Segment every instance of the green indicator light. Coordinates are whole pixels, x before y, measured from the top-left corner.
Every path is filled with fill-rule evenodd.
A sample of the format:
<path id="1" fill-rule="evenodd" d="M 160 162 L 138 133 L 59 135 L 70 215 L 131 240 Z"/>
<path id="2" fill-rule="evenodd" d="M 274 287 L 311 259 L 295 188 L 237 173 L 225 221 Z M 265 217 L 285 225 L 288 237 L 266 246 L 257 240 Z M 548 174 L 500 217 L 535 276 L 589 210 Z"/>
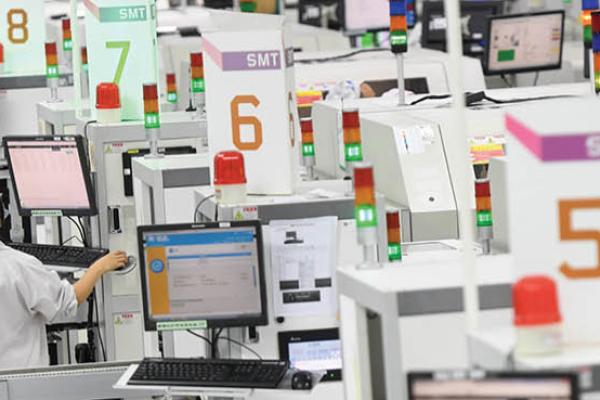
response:
<path id="1" fill-rule="evenodd" d="M 192 89 L 193 93 L 204 93 L 205 91 L 205 85 L 204 78 L 197 78 L 192 80 Z"/>
<path id="2" fill-rule="evenodd" d="M 173 92 L 169 92 L 168 94 L 167 92 L 167 101 L 170 103 L 176 103 L 177 101 L 177 93 Z"/>
<path id="3" fill-rule="evenodd" d="M 348 162 L 360 162 L 363 160 L 362 147 L 360 143 L 355 143 L 357 144 L 349 144 L 345 145 L 345 161 Z"/>
<path id="4" fill-rule="evenodd" d="M 68 39 L 70 40 L 64 40 L 63 43 L 63 50 L 66 51 L 72 51 L 72 40 Z"/>
<path id="5" fill-rule="evenodd" d="M 358 228 L 368 228 L 377 226 L 377 214 L 375 206 L 371 205 L 360 205 L 355 207 L 355 217 L 356 223 Z"/>
<path id="6" fill-rule="evenodd" d="M 51 65 L 47 66 L 46 74 L 47 78 L 58 78 L 59 76 L 59 70 L 57 65 Z"/>
<path id="7" fill-rule="evenodd" d="M 402 259 L 402 255 L 401 246 L 399 243 L 391 243 L 389 244 L 388 245 L 388 257 L 389 261 L 398 261 Z"/>
<path id="8" fill-rule="evenodd" d="M 256 10 L 256 3 L 254 2 L 241 2 L 240 4 L 240 8 L 242 12 L 255 12 Z"/>
<path id="9" fill-rule="evenodd" d="M 477 226 L 480 227 L 485 227 L 492 226 L 492 215 L 491 211 L 487 210 L 485 211 L 478 211 L 477 214 Z"/>
<path id="10" fill-rule="evenodd" d="M 406 31 L 392 31 L 391 34 L 391 45 L 394 46 L 406 46 L 407 44 L 407 35 Z"/>
<path id="11" fill-rule="evenodd" d="M 595 73 L 595 89 L 596 93 L 600 93 L 600 71 Z"/>
<path id="12" fill-rule="evenodd" d="M 376 37 L 374 33 L 372 32 L 368 32 L 361 36 L 361 47 L 364 48 L 372 48 L 376 46 Z"/>
<path id="13" fill-rule="evenodd" d="M 302 155 L 305 157 L 314 157 L 315 155 L 315 148 L 313 143 L 302 144 Z"/>
<path id="14" fill-rule="evenodd" d="M 83 64 L 82 67 L 83 71 L 87 73 L 89 69 L 88 64 Z"/>
<path id="15" fill-rule="evenodd" d="M 146 129 L 152 129 L 159 128 L 160 126 L 160 121 L 158 113 L 149 113 L 144 115 L 144 125 Z"/>
<path id="16" fill-rule="evenodd" d="M 593 34 L 592 31 L 592 26 L 590 25 L 586 26 L 584 26 L 584 42 L 587 43 L 591 43 L 592 41 Z"/>

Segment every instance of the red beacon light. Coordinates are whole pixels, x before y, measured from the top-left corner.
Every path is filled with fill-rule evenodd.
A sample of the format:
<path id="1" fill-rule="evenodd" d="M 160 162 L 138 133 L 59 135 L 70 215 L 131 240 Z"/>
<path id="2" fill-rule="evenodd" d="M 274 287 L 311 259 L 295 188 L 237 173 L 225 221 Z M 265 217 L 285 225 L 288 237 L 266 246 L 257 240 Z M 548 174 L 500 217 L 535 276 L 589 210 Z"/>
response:
<path id="1" fill-rule="evenodd" d="M 245 166 L 244 157 L 242 153 L 238 151 L 223 151 L 216 154 L 214 158 L 214 177 L 215 195 L 218 203 L 223 204 L 241 204 L 246 202 L 246 185 L 247 181 L 245 171 Z"/>
<path id="2" fill-rule="evenodd" d="M 538 355 L 551 354 L 560 351 L 562 336 L 562 318 L 559 306 L 559 297 L 556 283 L 552 278 L 542 275 L 526 276 L 514 284 L 512 293 L 514 314 L 514 322 L 517 338 L 515 352 L 519 355 Z"/>
<path id="3" fill-rule="evenodd" d="M 400 213 L 398 209 L 393 208 L 389 208 L 386 212 L 387 235 L 388 241 L 388 259 L 390 262 L 401 261 L 402 257 L 401 240 L 401 234 Z"/>
<path id="4" fill-rule="evenodd" d="M 360 124 L 360 117 L 358 109 L 353 109 L 349 110 L 343 111 L 342 115 L 344 144 L 344 151 L 346 164 L 350 166 L 355 163 L 363 161 Z"/>
<path id="5" fill-rule="evenodd" d="M 88 68 L 88 55 L 87 48 L 88 47 L 85 46 L 81 47 L 81 63 L 83 67 L 83 68 L 86 72 Z"/>
<path id="6" fill-rule="evenodd" d="M 99 124 L 119 123 L 121 119 L 121 109 L 119 88 L 117 84 L 110 82 L 104 82 L 98 84 L 96 88 L 96 99 L 97 119 Z"/>

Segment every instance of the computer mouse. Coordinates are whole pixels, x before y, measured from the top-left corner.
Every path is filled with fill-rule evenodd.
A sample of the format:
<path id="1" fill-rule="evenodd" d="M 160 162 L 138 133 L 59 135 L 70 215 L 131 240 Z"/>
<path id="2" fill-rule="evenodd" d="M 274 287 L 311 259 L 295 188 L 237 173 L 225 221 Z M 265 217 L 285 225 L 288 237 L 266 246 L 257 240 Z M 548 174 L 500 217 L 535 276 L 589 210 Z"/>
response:
<path id="1" fill-rule="evenodd" d="M 311 390 L 313 386 L 313 381 L 312 374 L 307 371 L 299 371 L 294 373 L 292 377 L 292 390 Z"/>
<path id="2" fill-rule="evenodd" d="M 126 265 L 123 267 L 118 268 L 115 270 L 116 272 L 125 271 L 132 270 L 130 269 L 134 268 L 137 263 L 137 261 L 135 257 L 130 255 L 128 257 Z"/>

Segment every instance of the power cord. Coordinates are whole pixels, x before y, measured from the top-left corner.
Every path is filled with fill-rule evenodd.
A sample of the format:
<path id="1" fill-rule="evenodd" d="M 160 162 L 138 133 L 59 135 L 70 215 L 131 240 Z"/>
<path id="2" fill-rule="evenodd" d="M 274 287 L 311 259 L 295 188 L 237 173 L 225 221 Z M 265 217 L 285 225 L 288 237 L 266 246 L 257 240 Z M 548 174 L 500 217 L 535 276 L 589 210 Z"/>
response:
<path id="1" fill-rule="evenodd" d="M 484 100 L 496 104 L 512 104 L 533 101 L 554 99 L 576 97 L 571 95 L 562 95 L 546 96 L 512 99 L 502 100 L 493 98 L 487 95 L 484 91 L 479 91 L 481 92 L 465 93 L 465 102 L 466 106 L 476 106 Z M 409 104 L 411 106 L 430 100 L 442 100 L 451 98 L 450 94 L 445 95 L 428 95 L 414 101 Z"/>
<path id="2" fill-rule="evenodd" d="M 73 223 L 79 232 L 80 236 L 81 236 L 81 240 L 84 246 L 85 247 L 89 247 L 87 240 L 87 237 L 84 230 L 83 226 L 77 221 L 72 217 L 71 218 L 70 216 L 66 218 Z"/>
<path id="3" fill-rule="evenodd" d="M 220 336 L 222 329 L 216 336 L 214 340 L 216 346 L 219 340 L 224 340 L 234 344 L 248 351 L 258 358 L 259 360 L 263 360 L 262 356 L 258 353 L 248 346 L 240 342 L 235 340 L 228 337 L 224 337 Z"/>
<path id="4" fill-rule="evenodd" d="M 198 213 L 200 208 L 205 202 L 214 197 L 215 197 L 214 193 L 213 195 L 210 195 L 201 200 L 197 205 L 194 211 L 194 217 L 193 219 L 195 223 L 198 222 Z"/>
<path id="5" fill-rule="evenodd" d="M 97 329 L 99 340 L 101 347 L 104 362 L 105 361 L 106 363 L 107 359 L 106 352 L 102 336 L 100 324 L 100 316 L 98 306 L 98 302 L 96 293 L 96 289 L 94 288 L 92 292 L 95 310 L 97 318 Z"/>

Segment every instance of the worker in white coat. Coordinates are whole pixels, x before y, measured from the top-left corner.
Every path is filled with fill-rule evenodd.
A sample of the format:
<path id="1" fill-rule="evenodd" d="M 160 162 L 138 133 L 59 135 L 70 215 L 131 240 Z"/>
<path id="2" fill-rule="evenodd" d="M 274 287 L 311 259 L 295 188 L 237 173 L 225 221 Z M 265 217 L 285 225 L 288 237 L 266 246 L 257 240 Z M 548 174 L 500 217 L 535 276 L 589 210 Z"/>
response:
<path id="1" fill-rule="evenodd" d="M 35 258 L 6 246 L 0 240 L 0 369 L 11 369 L 48 366 L 49 358 L 45 325 L 75 317 L 78 306 L 87 300 L 99 279 L 106 273 L 125 266 L 127 262 L 127 255 L 123 252 L 113 252 L 97 260 L 75 284 L 59 279 L 58 273 L 45 269 L 41 262 Z"/>

